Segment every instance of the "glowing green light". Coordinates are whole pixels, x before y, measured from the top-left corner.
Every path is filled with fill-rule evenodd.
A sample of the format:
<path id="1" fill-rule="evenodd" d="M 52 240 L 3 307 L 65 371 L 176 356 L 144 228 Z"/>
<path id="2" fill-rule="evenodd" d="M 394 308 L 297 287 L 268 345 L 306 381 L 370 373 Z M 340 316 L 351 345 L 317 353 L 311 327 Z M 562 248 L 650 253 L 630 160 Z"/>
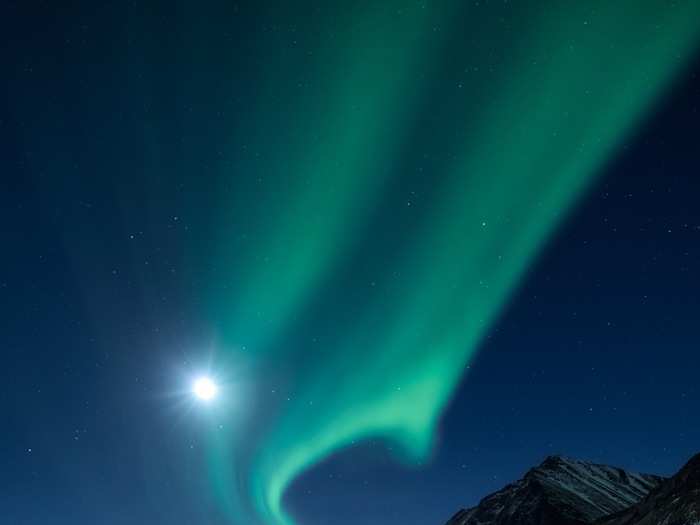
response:
<path id="1" fill-rule="evenodd" d="M 225 438 L 213 436 L 210 452 L 212 479 L 223 508 L 242 523 L 289 524 L 292 520 L 281 507 L 284 491 L 298 474 L 351 442 L 376 436 L 396 443 L 406 461 L 422 460 L 429 453 L 437 422 L 487 327 L 494 321 L 548 236 L 693 52 L 700 29 L 700 2 L 624 1 L 602 3 L 578 2 L 468 7 L 459 2 L 441 2 L 441 7 L 390 1 L 330 9 L 319 23 L 324 35 L 309 83 L 317 86 L 307 98 L 278 94 L 290 109 L 283 116 L 258 107 L 258 121 L 274 125 L 290 142 L 267 167 L 265 184 L 248 207 L 253 231 L 228 254 L 233 286 L 216 305 L 224 335 L 233 344 L 244 342 L 258 370 L 284 371 L 288 383 L 284 399 L 270 402 L 269 417 Z M 409 224 L 387 228 L 378 217 L 390 206 L 406 206 L 403 157 L 418 157 L 430 167 Z M 332 323 L 324 340 L 291 336 L 281 344 L 280 336 L 314 324 L 315 314 L 319 328 Z M 336 270 L 351 267 L 360 275 L 365 267 L 384 269 L 350 285 L 333 281 Z M 314 306 L 322 298 L 337 309 L 337 316 Z M 264 384 L 268 376 L 261 372 L 257 382 Z"/>

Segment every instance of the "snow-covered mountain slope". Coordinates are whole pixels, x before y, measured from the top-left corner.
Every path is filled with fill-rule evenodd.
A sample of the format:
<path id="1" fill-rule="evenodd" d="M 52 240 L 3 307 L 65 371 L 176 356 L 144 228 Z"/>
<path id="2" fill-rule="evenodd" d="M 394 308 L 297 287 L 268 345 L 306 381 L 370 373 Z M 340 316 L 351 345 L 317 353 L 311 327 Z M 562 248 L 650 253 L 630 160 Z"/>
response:
<path id="1" fill-rule="evenodd" d="M 600 520 L 597 524 L 604 525 L 700 525 L 700 453 L 691 459 L 677 474 L 665 481 L 637 504 L 628 509 L 617 514 Z"/>
<path id="2" fill-rule="evenodd" d="M 528 471 L 522 479 L 485 498 L 474 508 L 460 511 L 448 521 L 447 525 L 585 525 L 603 517 L 626 509 L 638 502 L 659 485 L 664 479 L 657 476 L 630 473 L 618 468 L 574 460 L 558 456 L 549 456 L 541 465 Z"/>

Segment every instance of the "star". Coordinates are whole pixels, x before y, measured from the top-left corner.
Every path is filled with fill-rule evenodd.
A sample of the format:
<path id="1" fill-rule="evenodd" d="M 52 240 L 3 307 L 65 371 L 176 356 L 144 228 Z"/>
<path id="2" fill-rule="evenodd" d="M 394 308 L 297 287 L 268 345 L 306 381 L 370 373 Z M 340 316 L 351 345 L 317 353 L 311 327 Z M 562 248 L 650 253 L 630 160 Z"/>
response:
<path id="1" fill-rule="evenodd" d="M 192 388 L 193 394 L 200 400 L 207 402 L 212 401 L 216 396 L 218 392 L 218 388 L 215 382 L 209 377 L 205 376 L 201 376 L 194 381 Z"/>

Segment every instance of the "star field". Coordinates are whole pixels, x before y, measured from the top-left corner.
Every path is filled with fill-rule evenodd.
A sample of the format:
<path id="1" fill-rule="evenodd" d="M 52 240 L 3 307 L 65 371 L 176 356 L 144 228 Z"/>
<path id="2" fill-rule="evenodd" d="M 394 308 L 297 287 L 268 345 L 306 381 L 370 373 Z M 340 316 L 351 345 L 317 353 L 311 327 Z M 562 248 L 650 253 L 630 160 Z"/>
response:
<path id="1" fill-rule="evenodd" d="M 672 472 L 699 447 L 696 329 L 700 254 L 698 124 L 698 7 L 690 2 L 600 5 L 556 3 L 390 2 L 145 4 L 52 6 L 33 2 L 9 3 L 0 25 L 5 37 L 0 126 L 3 147 L 0 212 L 5 250 L 0 265 L 3 428 L 0 521 L 16 524 L 326 524 L 439 525 L 458 509 L 505 485 L 548 454 L 557 453 L 663 474 Z"/>

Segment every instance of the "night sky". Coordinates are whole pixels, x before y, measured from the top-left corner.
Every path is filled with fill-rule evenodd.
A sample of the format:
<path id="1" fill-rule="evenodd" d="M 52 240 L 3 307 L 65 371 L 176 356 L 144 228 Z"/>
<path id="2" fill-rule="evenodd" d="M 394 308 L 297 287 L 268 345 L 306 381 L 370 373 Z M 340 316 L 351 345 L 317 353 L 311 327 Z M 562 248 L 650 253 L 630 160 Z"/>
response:
<path id="1" fill-rule="evenodd" d="M 659 474 L 671 474 L 700 449 L 698 317 L 700 305 L 700 4 L 691 1 L 603 2 L 327 2 L 304 0 L 297 2 L 69 2 L 5 2 L 0 9 L 2 76 L 0 84 L 0 224 L 3 249 L 0 261 L 0 381 L 0 522 L 15 525 L 151 525 L 442 525 L 457 509 L 474 504 L 553 453 Z M 214 400 L 197 399 L 191 384 L 204 375 L 217 383 Z"/>

